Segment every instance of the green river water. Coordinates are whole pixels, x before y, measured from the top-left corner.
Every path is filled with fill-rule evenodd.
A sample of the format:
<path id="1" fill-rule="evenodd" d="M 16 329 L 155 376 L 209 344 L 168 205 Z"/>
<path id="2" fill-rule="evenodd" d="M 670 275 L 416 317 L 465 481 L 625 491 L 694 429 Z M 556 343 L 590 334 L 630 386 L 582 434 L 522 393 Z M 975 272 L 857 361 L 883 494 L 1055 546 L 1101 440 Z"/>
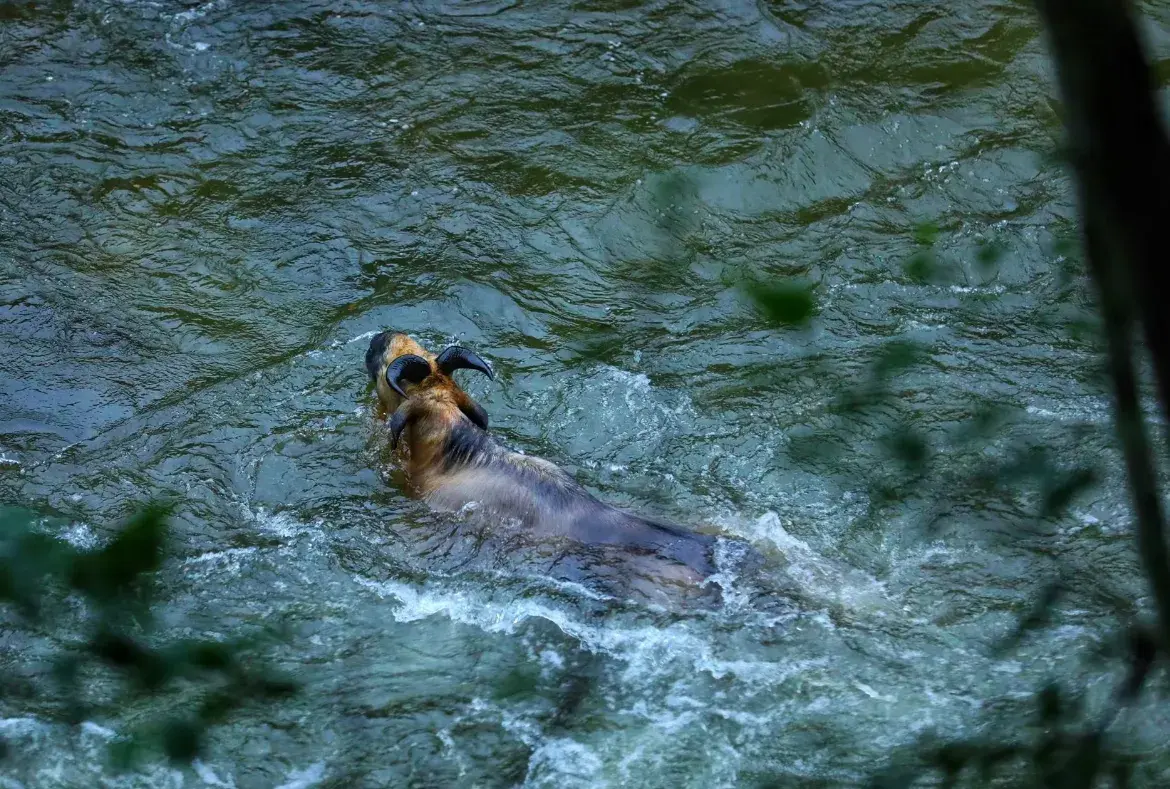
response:
<path id="1" fill-rule="evenodd" d="M 1008 733 L 1031 718 L 1033 692 L 1054 677 L 1084 687 L 1090 707 L 1110 694 L 1117 672 L 1091 660 L 1144 597 L 1096 342 L 1070 330 L 1094 309 L 1077 260 L 1059 242 L 1075 232 L 1071 185 L 1052 152 L 1059 138 L 1059 104 L 1039 28 L 1027 2 L 786 2 L 460 2 L 80 0 L 0 4 L 0 502 L 49 516 L 75 545 L 92 545 L 145 500 L 178 498 L 173 554 L 161 574 L 164 622 L 174 633 L 215 638 L 272 627 L 284 633 L 265 654 L 303 686 L 291 701 L 247 707 L 213 732 L 194 768 L 155 763 L 127 774 L 106 766 L 104 750 L 148 705 L 74 728 L 56 721 L 51 705 L 0 699 L 2 787 L 799 787 L 856 785 L 917 737 Z M 371 335 L 391 327 L 436 348 L 458 340 L 495 364 L 497 380 L 459 374 L 507 445 L 556 461 L 608 502 L 749 542 L 771 566 L 751 579 L 736 574 L 736 540 L 722 541 L 724 606 L 712 611 L 671 611 L 619 600 L 547 573 L 501 534 L 469 533 L 410 498 L 388 458 L 361 360 Z M 1035 520 L 1040 493 L 1026 478 L 990 493 L 961 485 L 979 466 L 1032 442 L 1063 466 L 1097 463 L 1102 482 L 1059 519 Z M 1117 739 L 1151 760 L 1137 777 L 1153 786 L 1170 766 L 1170 715 L 1153 703 L 1117 721 Z M 744 283 L 793 279 L 813 284 L 818 312 L 807 328 L 774 327 L 752 302 Z M 834 407 L 843 391 L 863 386 L 889 341 L 916 342 L 926 359 L 891 381 L 890 395 L 857 415 Z M 989 651 L 1058 573 L 1072 580 L 1048 627 L 999 659 Z M 929 477 L 881 507 L 877 490 L 902 474 L 888 437 L 909 432 L 929 441 Z M 33 673 L 38 655 L 5 626 L 2 665 Z M 930 222 L 939 271 L 925 280 L 907 269 Z M 1170 13 L 1146 7 L 1153 52 L 1170 54 Z M 988 440 L 963 441 L 962 431 L 991 407 L 1003 424 Z M 1002 250 L 996 267 L 979 264 L 984 244 Z"/>

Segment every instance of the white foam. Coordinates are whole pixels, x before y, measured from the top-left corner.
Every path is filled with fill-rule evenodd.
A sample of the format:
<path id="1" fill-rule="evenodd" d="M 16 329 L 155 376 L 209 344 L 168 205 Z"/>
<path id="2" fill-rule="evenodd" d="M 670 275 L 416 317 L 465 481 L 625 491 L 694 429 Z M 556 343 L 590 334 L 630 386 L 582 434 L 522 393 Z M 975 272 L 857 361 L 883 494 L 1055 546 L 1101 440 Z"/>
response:
<path id="1" fill-rule="evenodd" d="M 81 730 L 86 733 L 108 740 L 116 737 L 116 732 L 113 730 L 91 721 L 83 721 L 80 726 Z"/>
<path id="2" fill-rule="evenodd" d="M 301 770 L 291 772 L 288 776 L 288 780 L 274 789 L 308 789 L 320 783 L 325 777 L 326 768 L 324 762 L 317 762 Z"/>
<path id="3" fill-rule="evenodd" d="M 700 720 L 700 714 L 693 710 L 679 712 L 671 711 L 651 711 L 645 700 L 640 700 L 629 710 L 625 711 L 625 714 L 640 717 L 651 722 L 654 728 L 668 735 L 676 734 L 686 727 Z"/>
<path id="4" fill-rule="evenodd" d="M 1087 402 L 1081 405 L 1060 405 L 1054 410 L 1031 404 L 1025 407 L 1025 411 L 1030 415 L 1063 421 L 1092 422 L 1107 422 L 1111 417 L 1109 406 L 1104 399 L 1096 398 L 1086 398 Z"/>
<path id="5" fill-rule="evenodd" d="M 286 512 L 271 514 L 262 507 L 258 507 L 255 511 L 245 510 L 248 517 L 261 528 L 279 537 L 287 539 L 299 536 L 319 533 L 322 522 L 318 521 L 311 525 L 298 521 Z"/>
<path id="6" fill-rule="evenodd" d="M 740 710 L 717 708 L 710 710 L 716 715 L 722 718 L 736 723 L 746 728 L 761 728 L 772 723 L 775 716 L 771 715 L 759 715 Z"/>
<path id="7" fill-rule="evenodd" d="M 603 368 L 609 377 L 616 381 L 628 386 L 636 391 L 645 392 L 649 392 L 651 388 L 651 382 L 648 376 L 643 373 L 634 373 L 609 365 L 603 365 Z"/>
<path id="8" fill-rule="evenodd" d="M 930 561 L 938 561 L 943 564 L 955 564 L 962 561 L 962 557 L 949 545 L 940 541 L 936 541 L 927 545 L 922 551 L 919 558 L 919 563 L 924 563 Z"/>
<path id="9" fill-rule="evenodd" d="M 563 669 L 565 665 L 565 660 L 555 649 L 547 648 L 540 651 L 538 660 L 544 666 L 553 669 Z"/>
<path id="10" fill-rule="evenodd" d="M 368 340 L 381 333 L 381 330 L 371 330 L 345 341 L 344 345 L 349 345 L 358 342 Z M 336 343 L 334 347 L 338 345 Z"/>
<path id="11" fill-rule="evenodd" d="M 85 550 L 90 550 L 97 547 L 100 541 L 97 535 L 92 528 L 87 524 L 79 522 L 71 526 L 60 535 L 64 540 L 75 547 Z"/>
<path id="12" fill-rule="evenodd" d="M 515 736 L 526 745 L 533 746 L 541 736 L 540 728 L 530 720 L 525 719 L 506 709 L 501 708 L 492 703 L 480 698 L 473 698 L 468 706 L 468 711 L 474 714 L 481 714 L 486 713 L 498 719 L 502 729 Z"/>
<path id="13" fill-rule="evenodd" d="M 26 716 L 0 719 L 0 731 L 12 734 L 21 733 L 27 733 L 45 728 L 45 724 L 35 718 Z"/>
<path id="14" fill-rule="evenodd" d="M 182 562 L 182 566 L 191 566 L 196 564 L 207 563 L 230 562 L 233 566 L 239 567 L 239 558 L 256 553 L 258 549 L 254 546 L 243 548 L 235 548 L 208 552 L 186 559 Z"/>
<path id="15" fill-rule="evenodd" d="M 192 766 L 196 773 L 205 785 L 215 787 L 222 789 L 235 789 L 235 782 L 229 777 L 226 781 L 220 778 L 209 765 L 197 759 L 192 762 Z"/>
<path id="16" fill-rule="evenodd" d="M 226 0 L 213 0 L 191 9 L 177 13 L 173 16 L 173 20 L 181 24 L 190 22 L 206 15 L 216 9 L 227 5 Z"/>
<path id="17" fill-rule="evenodd" d="M 189 580 L 207 583 L 211 578 L 220 579 L 224 576 L 236 577 L 242 574 L 252 558 L 258 555 L 258 547 L 252 547 L 227 549 L 219 551 L 212 551 L 184 559 L 180 566 L 186 569 Z"/>
<path id="18" fill-rule="evenodd" d="M 953 285 L 948 288 L 951 292 L 959 294 L 980 293 L 989 293 L 997 295 L 1004 293 L 1006 288 L 1002 285 L 984 286 L 965 286 Z"/>
<path id="19" fill-rule="evenodd" d="M 888 702 L 893 702 L 897 700 L 892 697 L 883 695 L 879 693 L 870 686 L 854 679 L 854 686 L 868 697 L 872 699 Z"/>
<path id="20" fill-rule="evenodd" d="M 550 738 L 541 742 L 530 755 L 528 775 L 523 786 L 528 787 L 547 787 L 558 789 L 609 787 L 610 783 L 601 778 L 603 763 L 599 756 L 585 745 L 569 738 Z"/>
<path id="21" fill-rule="evenodd" d="M 839 604 L 851 609 L 880 608 L 887 606 L 889 602 L 884 585 L 875 579 L 856 569 L 822 556 L 805 542 L 787 531 L 777 513 L 769 511 L 754 521 L 737 521 L 730 527 L 753 541 L 770 543 L 788 560 L 784 572 L 801 586 L 811 597 Z"/>
<path id="22" fill-rule="evenodd" d="M 715 543 L 714 556 L 718 571 L 707 578 L 707 582 L 719 586 L 722 592 L 723 607 L 725 611 L 739 611 L 750 605 L 750 592 L 741 588 L 738 583 L 737 568 L 747 551 L 747 547 L 740 543 L 718 538 Z"/>
<path id="23" fill-rule="evenodd" d="M 619 428 L 623 434 L 628 434 L 631 420 L 637 427 L 636 438 L 656 438 L 669 433 L 668 425 L 675 422 L 692 422 L 695 413 L 692 401 L 684 393 L 668 390 L 656 390 L 646 373 L 632 372 L 608 365 L 599 365 L 599 376 L 581 384 L 590 387 L 590 397 L 597 403 L 596 412 L 607 421 L 620 422 Z"/>
<path id="24" fill-rule="evenodd" d="M 531 583 L 538 584 L 542 587 L 564 593 L 574 598 L 598 601 L 614 601 L 615 597 L 590 588 L 582 583 L 541 575 L 525 575 L 520 577 Z M 501 571 L 494 571 L 495 576 L 504 579 L 513 579 L 518 577 L 515 572 Z"/>
<path id="25" fill-rule="evenodd" d="M 618 769 L 623 779 L 622 785 L 628 783 L 633 777 L 631 773 L 631 768 L 635 762 L 640 761 L 643 757 L 645 746 L 639 743 L 627 754 L 622 758 L 618 764 Z"/>
<path id="26" fill-rule="evenodd" d="M 457 750 L 455 741 L 451 735 L 450 729 L 444 729 L 437 730 L 436 736 L 443 745 L 445 750 L 450 754 L 455 754 Z"/>
<path id="27" fill-rule="evenodd" d="M 695 631 L 696 624 L 684 619 L 665 626 L 653 625 L 623 627 L 611 620 L 598 625 L 587 624 L 576 619 L 568 612 L 532 599 L 516 598 L 502 603 L 458 590 L 419 590 L 407 584 L 395 581 L 381 582 L 355 576 L 357 584 L 384 598 L 396 598 L 400 604 L 391 611 L 392 618 L 401 623 L 415 622 L 439 615 L 458 623 L 478 628 L 488 633 L 513 634 L 528 621 L 538 619 L 548 621 L 592 651 L 612 655 L 627 663 L 622 679 L 631 681 L 670 674 L 677 671 L 679 663 L 717 678 L 733 676 L 764 686 L 779 684 L 793 676 L 828 665 L 826 657 L 783 663 L 725 659 L 717 653 L 716 645 Z"/>

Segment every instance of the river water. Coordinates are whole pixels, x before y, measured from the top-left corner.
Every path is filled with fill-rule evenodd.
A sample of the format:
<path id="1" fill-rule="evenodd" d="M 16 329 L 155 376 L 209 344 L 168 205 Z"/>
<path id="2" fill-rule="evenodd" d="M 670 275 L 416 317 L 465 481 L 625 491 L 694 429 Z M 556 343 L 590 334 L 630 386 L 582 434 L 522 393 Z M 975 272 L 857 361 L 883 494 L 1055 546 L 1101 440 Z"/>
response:
<path id="1" fill-rule="evenodd" d="M 63 518 L 68 539 L 88 546 L 148 498 L 177 498 L 174 554 L 162 573 L 165 622 L 175 633 L 216 638 L 270 628 L 284 633 L 264 654 L 303 685 L 292 701 L 248 707 L 215 730 L 194 769 L 157 764 L 121 775 L 105 765 L 104 749 L 141 711 L 66 728 L 46 708 L 0 700 L 0 732 L 12 750 L 0 773 L 6 786 L 814 787 L 858 784 L 918 737 L 1007 736 L 1033 718 L 1033 692 L 1053 678 L 1082 689 L 1090 709 L 1104 704 L 1118 671 L 1092 662 L 1143 598 L 1096 341 L 1075 328 L 1093 315 L 1091 294 L 1063 240 L 1075 233 L 1070 184 L 1056 159 L 1060 109 L 1038 27 L 1028 4 L 957 2 L 464 2 L 78 0 L 0 6 L 0 501 Z M 724 606 L 686 612 L 621 601 L 548 575 L 490 535 L 466 535 L 410 498 L 387 456 L 361 361 L 370 337 L 386 327 L 408 332 L 434 349 L 456 340 L 494 362 L 497 380 L 459 374 L 507 445 L 557 461 L 608 502 L 722 534 Z M 1028 445 L 1044 447 L 1057 468 L 1095 464 L 1102 481 L 1059 518 L 1037 518 L 1042 487 L 1022 471 L 990 492 L 965 482 Z M 753 304 L 748 283 L 796 280 L 813 285 L 818 311 L 808 327 L 777 328 Z M 1168 767 L 1166 713 L 1150 706 L 1115 723 L 1117 740 L 1153 761 L 1138 774 L 1149 785 Z M 924 356 L 862 410 L 839 407 L 844 393 L 866 387 L 891 341 L 915 343 Z M 1048 581 L 1071 580 L 1047 627 L 999 658 L 990 653 Z M 901 434 L 925 440 L 926 476 L 911 483 L 891 446 Z M 770 572 L 748 579 L 735 573 L 738 540 L 767 556 Z M 1147 8 L 1154 51 L 1170 54 L 1170 15 Z M 931 242 L 935 272 L 906 267 Z M 996 429 L 972 441 L 968 427 L 990 412 Z"/>

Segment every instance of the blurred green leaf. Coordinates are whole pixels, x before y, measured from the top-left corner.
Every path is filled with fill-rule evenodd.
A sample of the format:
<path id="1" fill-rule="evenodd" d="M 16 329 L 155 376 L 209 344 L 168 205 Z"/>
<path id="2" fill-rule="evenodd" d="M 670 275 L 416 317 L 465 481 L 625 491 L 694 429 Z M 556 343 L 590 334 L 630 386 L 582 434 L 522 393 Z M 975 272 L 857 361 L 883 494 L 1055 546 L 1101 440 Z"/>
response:
<path id="1" fill-rule="evenodd" d="M 870 500 L 871 508 L 880 508 L 893 503 L 901 501 L 906 497 L 905 491 L 899 487 L 887 481 L 879 480 L 871 484 L 868 489 L 868 497 Z"/>
<path id="2" fill-rule="evenodd" d="M 979 267 L 984 273 L 989 273 L 996 268 L 1003 255 L 1005 250 L 1000 243 L 993 241 L 985 241 L 979 245 L 976 255 L 976 260 Z"/>
<path id="3" fill-rule="evenodd" d="M 1075 469 L 1050 482 L 1044 493 L 1044 499 L 1041 513 L 1043 517 L 1054 517 L 1063 515 L 1068 506 L 1077 495 L 1094 485 L 1099 477 L 1098 473 L 1094 468 L 1087 467 Z"/>
<path id="4" fill-rule="evenodd" d="M 172 661 L 167 660 L 157 651 L 124 634 L 110 631 L 101 631 L 91 640 L 90 649 L 97 657 L 111 667 L 125 671 L 137 685 L 148 691 L 156 690 L 173 677 L 181 666 Z"/>
<path id="5" fill-rule="evenodd" d="M 790 432 L 788 438 L 789 454 L 794 460 L 808 462 L 831 460 L 841 456 L 843 448 L 839 441 L 835 440 L 833 436 L 819 431 L 803 431 L 795 430 Z"/>
<path id="6" fill-rule="evenodd" d="M 829 410 L 838 414 L 850 415 L 862 412 L 882 399 L 887 393 L 884 388 L 879 391 L 864 391 L 857 389 L 846 389 L 840 392 L 830 404 Z"/>
<path id="7" fill-rule="evenodd" d="M 539 676 L 528 669 L 515 669 L 502 677 L 495 688 L 495 698 L 509 698 L 515 696 L 527 696 L 534 692 L 538 684 Z"/>
<path id="8" fill-rule="evenodd" d="M 50 674 L 60 694 L 64 700 L 64 709 L 63 718 L 69 723 L 75 725 L 79 724 L 86 719 L 91 711 L 88 704 L 84 701 L 80 688 L 79 683 L 82 660 L 78 654 L 66 654 L 58 657 L 52 661 Z"/>
<path id="9" fill-rule="evenodd" d="M 1009 409 L 996 405 L 986 405 L 977 408 L 966 421 L 961 424 L 953 435 L 954 441 L 958 443 L 964 443 L 972 441 L 984 441 L 993 435 L 1009 421 Z"/>
<path id="10" fill-rule="evenodd" d="M 1060 719 L 1062 712 L 1061 694 L 1059 686 L 1053 683 L 1045 686 L 1037 696 L 1039 718 L 1043 724 L 1049 725 Z"/>
<path id="11" fill-rule="evenodd" d="M 1073 164 L 1072 154 L 1072 150 L 1066 142 L 1062 141 L 1057 141 L 1046 149 L 1041 151 L 1040 161 L 1047 167 L 1066 168 Z"/>
<path id="12" fill-rule="evenodd" d="M 1054 240 L 1052 247 L 1053 254 L 1057 256 L 1068 256 L 1076 253 L 1079 247 L 1079 239 L 1071 236 L 1061 236 Z"/>
<path id="13" fill-rule="evenodd" d="M 81 659 L 76 655 L 71 654 L 61 656 L 52 662 L 51 674 L 55 681 L 64 684 L 69 684 L 76 681 L 81 667 Z"/>
<path id="14" fill-rule="evenodd" d="M 136 737 L 125 737 L 114 740 L 109 746 L 108 755 L 111 764 L 116 770 L 123 771 L 131 769 L 137 761 L 142 751 L 142 745 L 140 739 Z"/>
<path id="15" fill-rule="evenodd" d="M 886 768 L 871 778 L 866 785 L 866 789 L 907 789 L 917 782 L 918 772 L 913 766 L 898 764 Z"/>
<path id="16" fill-rule="evenodd" d="M 69 545 L 48 535 L 28 530 L 30 524 L 19 524 L 0 548 L 0 599 L 13 603 L 24 616 L 36 618 L 40 611 L 42 597 L 48 589 L 44 579 L 58 576 L 74 561 L 74 552 Z"/>
<path id="17" fill-rule="evenodd" d="M 1065 592 L 1065 585 L 1063 581 L 1058 579 L 1045 585 L 1033 601 L 1031 608 L 1018 622 L 1015 628 L 995 645 L 992 650 L 993 655 L 1002 655 L 1019 644 L 1026 635 L 1045 626 L 1050 622 L 1052 610 Z"/>
<path id="18" fill-rule="evenodd" d="M 933 762 L 947 775 L 954 775 L 961 771 L 974 757 L 974 750 L 967 743 L 957 742 L 946 744 L 938 748 L 933 755 Z"/>
<path id="19" fill-rule="evenodd" d="M 200 641 L 181 645 L 185 660 L 195 667 L 206 670 L 224 671 L 236 665 L 235 656 L 231 647 L 227 644 L 209 641 Z"/>
<path id="20" fill-rule="evenodd" d="M 806 324 L 815 312 L 816 304 L 812 287 L 806 284 L 789 282 L 772 285 L 757 284 L 749 286 L 747 292 L 758 308 L 772 323 L 789 326 L 796 326 Z"/>
<path id="21" fill-rule="evenodd" d="M 200 720 L 209 723 L 217 723 L 225 719 L 229 713 L 241 706 L 245 700 L 241 693 L 237 693 L 235 687 L 210 694 L 201 704 L 197 713 Z"/>
<path id="22" fill-rule="evenodd" d="M 933 222 L 924 222 L 917 225 L 914 230 L 914 239 L 917 244 L 928 247 L 934 245 L 937 241 L 940 232 L 937 224 Z"/>
<path id="23" fill-rule="evenodd" d="M 121 707 L 146 695 L 156 697 L 181 678 L 206 686 L 205 700 L 194 719 L 174 720 L 160 726 L 147 714 L 139 732 L 111 743 L 110 760 L 120 769 L 130 768 L 146 746 L 159 747 L 173 761 L 188 762 L 198 754 L 208 722 L 221 722 L 228 713 L 246 703 L 285 697 L 299 689 L 295 683 L 273 672 L 262 662 L 246 663 L 239 658 L 244 640 L 222 642 L 191 640 L 160 644 L 152 634 L 148 580 L 163 562 L 167 535 L 168 507 L 150 506 L 128 521 L 102 549 L 80 553 L 63 540 L 35 530 L 44 526 L 44 520 L 24 515 L 16 518 L 0 508 L 0 597 L 36 620 L 46 618 L 50 603 L 59 603 L 71 586 L 96 605 L 85 606 L 81 633 L 70 633 L 69 647 L 49 659 L 49 676 L 59 697 L 60 719 L 73 723 L 118 713 Z M 91 664 L 114 670 L 125 680 L 105 699 L 96 703 L 82 683 Z"/>
<path id="24" fill-rule="evenodd" d="M 911 428 L 902 428 L 893 432 L 886 437 L 884 442 L 889 452 L 904 465 L 907 470 L 913 472 L 920 472 L 925 468 L 930 456 L 929 444 L 925 438 Z"/>
<path id="25" fill-rule="evenodd" d="M 171 721 L 164 726 L 162 734 L 162 746 L 165 754 L 171 761 L 176 762 L 188 763 L 200 755 L 202 746 L 203 727 L 189 721 L 176 719 Z"/>
<path id="26" fill-rule="evenodd" d="M 144 574 L 154 572 L 160 566 L 168 530 L 166 520 L 170 513 L 169 506 L 150 505 L 126 524 L 106 547 L 98 551 L 79 555 L 74 563 L 70 581 L 75 588 L 100 602 L 107 602 L 127 593 L 132 585 Z"/>
<path id="27" fill-rule="evenodd" d="M 1129 701 L 1136 700 L 1158 655 L 1158 647 L 1154 634 L 1149 630 L 1141 626 L 1133 628 L 1130 635 L 1129 673 L 1119 695 L 1122 700 Z"/>
<path id="28" fill-rule="evenodd" d="M 1102 335 L 1102 326 L 1099 321 L 1089 317 L 1081 319 L 1071 319 L 1066 322 L 1066 329 L 1069 337 L 1075 341 L 1082 342 L 1099 339 Z"/>
<path id="29" fill-rule="evenodd" d="M 279 677 L 268 677 L 261 679 L 258 688 L 260 697 L 273 699 L 287 697 L 296 693 L 299 689 L 299 684 L 291 679 Z"/>
<path id="30" fill-rule="evenodd" d="M 1063 771 L 1062 786 L 1068 789 L 1089 789 L 1094 786 L 1102 767 L 1102 735 L 1094 730 L 1080 736 L 1072 749 L 1071 757 L 1067 766 Z"/>
<path id="31" fill-rule="evenodd" d="M 906 263 L 904 268 L 907 275 L 912 279 L 921 283 L 931 282 L 937 275 L 939 270 L 936 258 L 930 250 L 921 250 L 912 255 Z"/>
<path id="32" fill-rule="evenodd" d="M 908 341 L 891 341 L 884 344 L 877 355 L 873 367 L 873 376 L 880 381 L 884 381 L 924 361 L 927 357 L 925 349 L 919 344 Z"/>
<path id="33" fill-rule="evenodd" d="M 986 782 L 992 780 L 995 770 L 1006 762 L 1018 757 L 1022 750 L 1016 745 L 991 745 L 984 749 L 979 758 L 979 770 L 981 778 Z"/>

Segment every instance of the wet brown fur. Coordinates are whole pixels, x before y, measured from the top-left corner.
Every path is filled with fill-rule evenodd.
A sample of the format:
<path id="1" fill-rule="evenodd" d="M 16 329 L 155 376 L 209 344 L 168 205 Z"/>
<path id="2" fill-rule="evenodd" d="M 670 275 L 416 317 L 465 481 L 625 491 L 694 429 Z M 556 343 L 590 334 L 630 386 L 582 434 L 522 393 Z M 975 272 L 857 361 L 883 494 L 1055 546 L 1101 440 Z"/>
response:
<path id="1" fill-rule="evenodd" d="M 474 512 L 483 517 L 523 529 L 537 538 L 566 538 L 587 545 L 619 546 L 626 554 L 653 559 L 652 566 L 641 567 L 660 580 L 689 583 L 700 582 L 712 572 L 712 537 L 621 511 L 596 499 L 559 467 L 545 460 L 505 450 L 468 416 L 479 407 L 452 378 L 438 370 L 434 356 L 407 335 L 384 332 L 372 340 L 366 363 L 377 390 L 383 417 L 393 414 L 404 425 L 399 447 L 410 484 L 429 505 L 438 510 Z M 386 370 L 392 361 L 405 354 L 413 354 L 430 361 L 432 374 L 417 384 L 405 384 L 406 401 L 385 382 Z"/>

